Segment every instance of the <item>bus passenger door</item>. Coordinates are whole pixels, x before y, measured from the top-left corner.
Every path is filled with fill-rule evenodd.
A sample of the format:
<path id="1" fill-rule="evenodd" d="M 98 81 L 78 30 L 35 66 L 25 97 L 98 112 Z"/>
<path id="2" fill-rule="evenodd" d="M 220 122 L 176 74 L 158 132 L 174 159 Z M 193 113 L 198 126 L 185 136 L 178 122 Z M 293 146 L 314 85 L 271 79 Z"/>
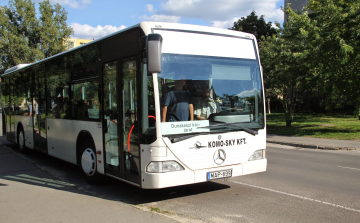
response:
<path id="1" fill-rule="evenodd" d="M 139 113 L 137 99 L 138 99 L 137 78 L 137 67 L 136 58 L 129 58 L 122 61 L 121 66 L 121 75 L 122 81 L 120 81 L 121 85 L 122 103 L 122 126 L 121 130 L 122 138 L 122 143 L 123 161 L 125 165 L 124 168 L 125 179 L 136 183 L 140 184 L 140 150 L 138 124 L 139 126 L 138 119 Z"/>
<path id="2" fill-rule="evenodd" d="M 123 165 L 121 165 L 120 158 L 121 155 L 119 147 L 120 144 L 119 139 L 119 120 L 118 93 L 119 95 L 118 88 L 118 61 L 108 63 L 104 64 L 103 69 L 103 101 L 104 106 L 103 123 L 103 127 L 105 155 L 105 173 L 118 177 L 123 178 Z"/>
<path id="3" fill-rule="evenodd" d="M 126 59 L 127 60 L 116 61 L 104 64 L 103 69 L 103 84 L 104 91 L 103 96 L 104 112 L 103 127 L 104 131 L 105 165 L 105 169 L 106 173 L 140 185 L 139 147 L 138 136 L 138 122 L 137 95 L 136 62 L 136 58 Z"/>
<path id="4" fill-rule="evenodd" d="M 7 118 L 6 122 L 7 126 L 7 139 L 11 140 L 15 140 L 15 116 L 14 118 L 15 110 L 14 89 L 14 80 L 11 76 L 11 78 L 7 80 L 9 84 L 9 93 L 7 103 L 8 103 L 7 112 Z"/>
<path id="5" fill-rule="evenodd" d="M 35 149 L 42 151 L 46 151 L 47 149 L 47 140 L 46 132 L 47 134 L 45 114 L 46 113 L 45 96 L 45 73 L 43 68 L 41 68 L 35 71 L 35 89 L 33 99 L 33 104 L 32 102 L 33 107 L 32 112 L 33 110 L 34 130 L 34 145 Z"/>
<path id="6" fill-rule="evenodd" d="M 8 85 L 8 80 L 7 78 L 3 78 L 1 84 L 1 102 L 2 110 L 1 114 L 2 118 L 2 135 L 0 136 L 5 136 L 6 138 L 6 126 L 7 124 L 6 119 L 8 115 L 8 99 L 9 101 L 8 93 L 8 89 L 9 83 Z"/>

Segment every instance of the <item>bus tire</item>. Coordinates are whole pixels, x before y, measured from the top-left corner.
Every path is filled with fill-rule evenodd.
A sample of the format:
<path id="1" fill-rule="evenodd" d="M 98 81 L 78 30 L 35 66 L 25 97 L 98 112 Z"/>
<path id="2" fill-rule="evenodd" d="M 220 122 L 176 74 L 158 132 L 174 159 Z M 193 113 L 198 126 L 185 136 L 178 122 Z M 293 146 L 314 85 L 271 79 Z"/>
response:
<path id="1" fill-rule="evenodd" d="M 102 175 L 97 172 L 97 162 L 95 150 L 95 147 L 92 141 L 88 139 L 83 142 L 81 147 L 80 166 L 84 175 L 86 181 L 91 184 L 99 184 L 101 181 Z"/>
<path id="2" fill-rule="evenodd" d="M 17 136 L 18 141 L 19 151 L 22 153 L 27 153 L 28 151 L 25 145 L 25 137 L 24 132 L 22 127 L 20 127 L 20 130 L 18 132 L 18 138 Z"/>

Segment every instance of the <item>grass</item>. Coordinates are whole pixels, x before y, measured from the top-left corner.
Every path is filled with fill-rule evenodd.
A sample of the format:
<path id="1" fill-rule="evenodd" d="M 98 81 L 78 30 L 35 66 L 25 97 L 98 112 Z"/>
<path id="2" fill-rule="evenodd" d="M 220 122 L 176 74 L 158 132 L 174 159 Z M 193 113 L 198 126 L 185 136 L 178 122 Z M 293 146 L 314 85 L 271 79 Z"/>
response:
<path id="1" fill-rule="evenodd" d="M 164 214 L 169 214 L 174 215 L 175 213 L 168 211 L 164 211 L 159 208 L 154 207 L 150 207 L 150 211 Z"/>
<path id="2" fill-rule="evenodd" d="M 286 127 L 284 113 L 274 113 L 272 114 L 267 114 L 267 133 L 272 134 L 292 136 L 299 136 L 321 138 L 333 139 L 348 140 L 353 140 L 360 141 L 360 120 L 352 115 L 330 114 L 331 115 L 319 114 L 303 114 L 299 113 L 295 114 L 293 122 L 291 127 Z"/>

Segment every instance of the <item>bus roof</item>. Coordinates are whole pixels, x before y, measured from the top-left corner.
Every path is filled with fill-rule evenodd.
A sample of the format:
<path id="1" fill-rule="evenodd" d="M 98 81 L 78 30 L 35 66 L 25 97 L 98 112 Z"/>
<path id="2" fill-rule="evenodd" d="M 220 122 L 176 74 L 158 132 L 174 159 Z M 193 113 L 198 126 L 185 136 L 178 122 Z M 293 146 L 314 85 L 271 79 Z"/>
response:
<path id="1" fill-rule="evenodd" d="M 4 71 L 6 72 L 0 76 L 4 76 L 16 71 L 23 69 L 31 65 L 39 64 L 51 59 L 72 51 L 78 50 L 79 49 L 96 43 L 103 40 L 119 34 L 135 28 L 140 27 L 143 31 L 146 36 L 154 32 L 154 30 L 161 30 L 184 31 L 200 33 L 217 34 L 228 36 L 239 37 L 251 39 L 256 40 L 255 36 L 252 34 L 231 30 L 219 28 L 195 25 L 176 23 L 158 22 L 153 22 L 145 21 L 138 24 L 131 26 L 108 35 L 80 46 L 71 49 L 52 56 L 36 62 L 29 64 L 20 64 L 10 68 Z"/>
<path id="2" fill-rule="evenodd" d="M 152 31 L 155 30 L 164 30 L 181 31 L 185 31 L 201 33 L 218 34 L 229 36 L 241 37 L 243 38 L 256 39 L 254 35 L 252 34 L 247 33 L 233 30 L 218 28 L 205 26 L 195 25 L 177 23 L 157 22 L 142 22 L 138 24 L 143 30 L 146 36 L 147 35 L 154 32 Z"/>

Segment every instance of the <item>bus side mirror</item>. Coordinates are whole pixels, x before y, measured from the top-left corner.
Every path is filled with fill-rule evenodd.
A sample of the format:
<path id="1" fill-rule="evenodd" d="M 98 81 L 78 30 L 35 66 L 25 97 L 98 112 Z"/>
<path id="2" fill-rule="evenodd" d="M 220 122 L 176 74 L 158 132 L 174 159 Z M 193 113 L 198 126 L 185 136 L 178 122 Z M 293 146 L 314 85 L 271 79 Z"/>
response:
<path id="1" fill-rule="evenodd" d="M 149 34 L 147 37 L 146 43 L 146 47 L 147 69 L 148 74 L 157 73 L 161 73 L 161 60 L 162 42 L 162 38 L 160 34 Z"/>

